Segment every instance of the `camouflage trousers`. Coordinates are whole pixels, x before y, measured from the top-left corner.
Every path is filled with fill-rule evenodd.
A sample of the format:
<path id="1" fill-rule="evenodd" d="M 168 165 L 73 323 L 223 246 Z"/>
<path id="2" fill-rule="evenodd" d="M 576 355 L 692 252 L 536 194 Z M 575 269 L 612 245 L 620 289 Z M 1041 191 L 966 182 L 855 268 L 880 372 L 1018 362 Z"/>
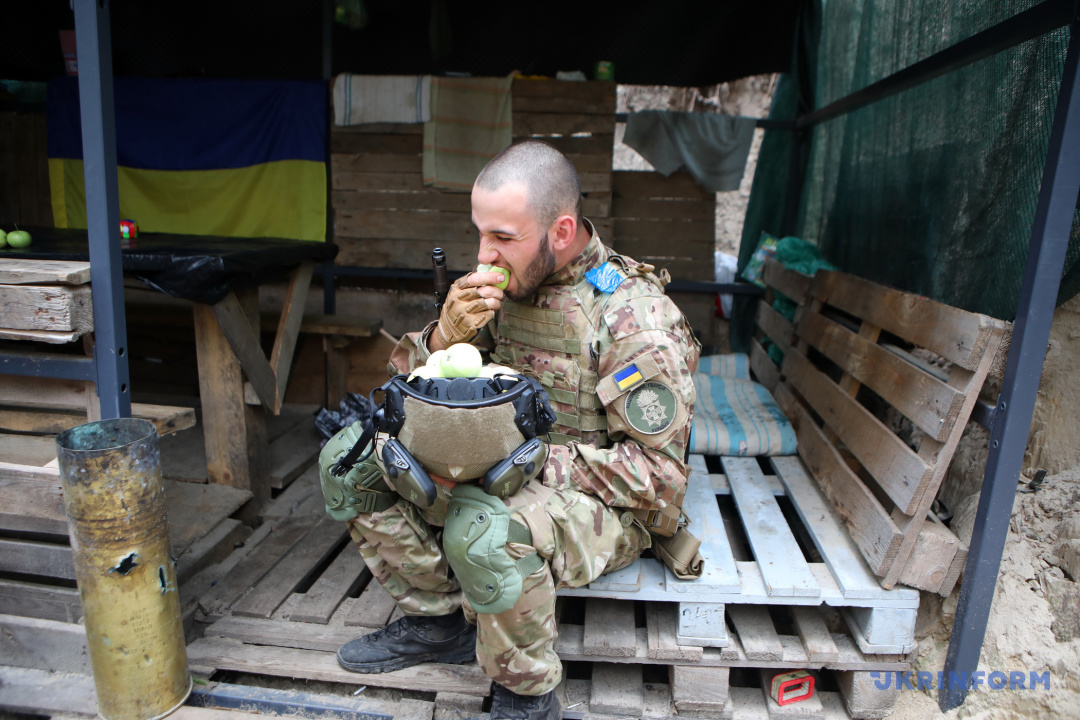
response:
<path id="1" fill-rule="evenodd" d="M 359 515 L 348 523 L 350 532 L 371 572 L 407 615 L 444 615 L 462 607 L 469 621 L 477 625 L 477 659 L 486 674 L 505 688 L 522 695 L 540 695 L 554 689 L 562 679 L 562 665 L 553 648 L 557 635 L 555 616 L 555 591 L 561 588 L 579 587 L 631 563 L 651 544 L 650 536 L 629 512 L 604 506 L 597 498 L 572 490 L 558 490 L 533 482 L 505 501 L 514 519 L 528 527 L 532 535 L 532 546 L 508 542 L 507 552 L 515 559 L 531 554 L 534 548 L 546 561 L 541 568 L 524 579 L 522 595 L 511 609 L 497 614 L 478 614 L 469 606 L 451 572 L 440 542 L 450 492 L 441 486 L 434 506 L 423 510 L 402 499 L 385 511 Z"/>

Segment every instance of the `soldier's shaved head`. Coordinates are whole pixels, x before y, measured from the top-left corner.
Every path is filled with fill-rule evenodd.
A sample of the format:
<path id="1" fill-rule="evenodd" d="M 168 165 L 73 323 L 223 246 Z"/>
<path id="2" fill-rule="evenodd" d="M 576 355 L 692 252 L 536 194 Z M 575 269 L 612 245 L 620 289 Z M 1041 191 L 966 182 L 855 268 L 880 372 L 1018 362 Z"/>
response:
<path id="1" fill-rule="evenodd" d="M 581 193 L 579 177 L 573 165 L 563 153 L 547 143 L 536 140 L 525 140 L 507 147 L 488 163 L 476 179 L 476 186 L 486 191 L 495 191 L 507 183 L 520 182 L 525 186 L 529 204 L 541 228 L 549 228 L 561 215 L 571 215 L 580 225 L 581 219 Z"/>

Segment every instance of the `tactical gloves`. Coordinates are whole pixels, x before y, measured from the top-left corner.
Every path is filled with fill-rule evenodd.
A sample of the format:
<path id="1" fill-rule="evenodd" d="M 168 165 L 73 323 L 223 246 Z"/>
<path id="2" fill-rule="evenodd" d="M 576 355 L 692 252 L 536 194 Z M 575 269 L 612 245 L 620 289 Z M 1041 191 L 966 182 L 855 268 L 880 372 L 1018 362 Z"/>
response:
<path id="1" fill-rule="evenodd" d="M 467 274 L 456 281 L 451 287 L 441 313 L 437 328 L 439 336 L 445 347 L 461 342 L 468 342 L 476 335 L 478 331 L 493 319 L 495 312 L 487 306 L 484 298 L 479 295 L 478 288 L 469 286 Z"/>

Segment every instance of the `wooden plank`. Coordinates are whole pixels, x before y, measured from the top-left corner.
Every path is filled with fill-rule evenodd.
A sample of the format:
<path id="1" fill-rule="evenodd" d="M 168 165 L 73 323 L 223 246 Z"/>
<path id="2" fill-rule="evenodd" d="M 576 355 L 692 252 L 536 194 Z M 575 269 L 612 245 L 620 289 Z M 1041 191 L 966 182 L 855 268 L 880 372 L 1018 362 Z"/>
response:
<path id="1" fill-rule="evenodd" d="M 550 112 L 518 112 L 515 107 L 512 120 L 514 136 L 570 135 L 580 133 L 614 134 L 615 114 L 605 115 Z"/>
<path id="2" fill-rule="evenodd" d="M 94 681 L 91 675 L 71 672 L 52 673 L 36 669 L 0 666 L 0 705 L 9 717 L 20 717 L 12 713 L 24 713 L 30 716 L 85 717 L 97 709 L 97 701 Z"/>
<path id="3" fill-rule="evenodd" d="M 797 633 L 806 651 L 809 661 L 813 663 L 826 663 L 833 662 L 839 659 L 839 651 L 830 634 L 818 609 L 810 607 L 791 607 Z"/>
<path id="4" fill-rule="evenodd" d="M 551 96 L 546 97 L 538 96 L 519 96 L 515 94 L 513 101 L 514 113 L 542 113 L 589 114 L 613 118 L 615 111 L 615 97 L 599 97 L 582 100 L 569 97 Z M 515 124 L 514 133 L 522 132 Z"/>
<path id="5" fill-rule="evenodd" d="M 363 172 L 418 173 L 422 172 L 422 157 L 421 150 L 417 149 L 416 153 L 408 154 L 360 153 L 350 154 L 331 154 L 331 173 Z"/>
<path id="6" fill-rule="evenodd" d="M 7 539 L 0 539 L 0 571 L 72 580 L 76 578 L 71 546 L 34 541 Z"/>
<path id="7" fill-rule="evenodd" d="M 691 199 L 660 199 L 625 197 L 615 197 L 612 203 L 612 217 L 627 219 L 701 219 L 715 222 L 715 198 L 709 200 Z"/>
<path id="8" fill-rule="evenodd" d="M 839 672 L 835 678 L 850 717 L 854 719 L 877 719 L 884 718 L 891 714 L 900 695 L 900 688 L 896 682 L 892 682 L 885 688 L 879 687 L 881 679 L 870 672 Z"/>
<path id="9" fill-rule="evenodd" d="M 179 557 L 194 543 L 208 534 L 223 521 L 244 505 L 252 496 L 250 492 L 227 486 L 166 480 L 164 484 L 171 542 L 174 553 Z"/>
<path id="10" fill-rule="evenodd" d="M 0 615 L 12 615 L 71 623 L 78 622 L 83 615 L 78 590 L 74 588 L 58 587 L 34 583 L 0 579 Z"/>
<path id="11" fill-rule="evenodd" d="M 348 531 L 341 522 L 326 517 L 310 530 L 255 586 L 251 593 L 234 606 L 233 613 L 240 616 L 269 618 L 277 608 L 341 543 Z"/>
<path id="12" fill-rule="evenodd" d="M 952 567 L 953 561 L 961 546 L 960 539 L 941 523 L 926 522 L 921 528 L 910 558 L 904 567 L 899 579 L 901 584 L 930 592 L 940 593 Z"/>
<path id="13" fill-rule="evenodd" d="M 729 483 L 726 475 L 718 473 L 711 473 L 709 475 L 711 486 L 716 495 L 730 495 L 731 491 Z M 787 491 L 776 475 L 763 475 L 762 479 L 770 492 L 777 497 L 786 495 Z M 748 560 L 751 558 L 742 558 L 742 560 Z"/>
<path id="14" fill-rule="evenodd" d="M 252 326 L 245 310 L 234 292 L 231 292 L 211 307 L 214 317 L 219 325 L 232 351 L 265 408 L 275 414 L 280 410 L 277 395 L 277 382 L 273 368 L 267 359 L 262 348 L 257 329 Z"/>
<path id="15" fill-rule="evenodd" d="M 893 561 L 903 536 L 879 502 L 847 465 L 814 422 L 804 407 L 795 400 L 784 384 L 778 387 L 777 400 L 781 408 L 796 428 L 800 456 L 837 513 L 872 570 L 877 574 L 883 574 Z"/>
<path id="16" fill-rule="evenodd" d="M 758 382 L 767 388 L 771 393 L 775 394 L 776 388 L 780 381 L 780 370 L 772 360 L 757 339 L 752 339 L 749 357 L 749 364 L 754 376 Z"/>
<path id="17" fill-rule="evenodd" d="M 224 576 L 208 591 L 199 598 L 199 605 L 207 616 L 214 619 L 226 613 L 236 599 L 248 591 L 310 530 L 312 521 L 303 517 L 292 520 L 287 520 L 272 528 L 267 538 L 257 545 L 244 562 Z"/>
<path id="18" fill-rule="evenodd" d="M 608 713 L 621 716 L 634 717 L 641 717 L 643 708 L 642 670 L 640 665 L 630 664 L 595 663 L 592 670 L 592 682 L 589 703 L 589 711 L 595 713 Z"/>
<path id="19" fill-rule="evenodd" d="M 83 334 L 78 331 L 70 331 L 66 332 L 58 331 L 23 330 L 16 330 L 4 328 L 0 328 L 0 339 L 41 342 L 51 344 L 66 344 L 78 339 Z"/>
<path id="20" fill-rule="evenodd" d="M 359 132 L 345 132 L 334 130 L 330 136 L 331 154 L 338 154 L 402 154 L 406 155 L 422 153 L 422 147 L 423 143 L 421 134 L 391 134 L 387 133 L 379 134 Z"/>
<path id="21" fill-rule="evenodd" d="M 782 512 L 755 459 L 723 457 L 722 461 L 743 525 L 768 592 L 772 596 L 797 596 L 818 597 L 821 593 Z"/>
<path id="22" fill-rule="evenodd" d="M 269 363 L 276 379 L 276 397 L 275 408 L 278 412 L 283 403 L 297 340 L 303 317 L 305 304 L 314 268 L 314 262 L 307 261 L 302 263 L 291 273 L 288 287 L 286 291 Z"/>
<path id="23" fill-rule="evenodd" d="M 324 335 L 338 335 L 346 337 L 371 337 L 377 334 L 382 325 L 382 318 L 374 319 L 348 315 L 334 315 L 316 314 L 314 315 L 304 315 L 300 329 L 300 333 Z M 263 316 L 261 323 L 264 330 L 273 328 L 277 322 L 271 317 Z"/>
<path id="24" fill-rule="evenodd" d="M 678 171 L 666 177 L 656 172 L 621 171 L 613 173 L 612 187 L 615 198 L 678 198 L 702 200 L 715 199 L 715 194 L 706 192 L 687 171 Z"/>
<path id="25" fill-rule="evenodd" d="M 1002 321 L 949 306 L 929 299 L 886 287 L 846 273 L 824 271 L 817 274 L 811 290 L 813 295 L 825 303 L 873 324 L 916 345 L 927 349 L 969 370 L 975 370 L 993 335 L 1000 334 L 1003 325 Z"/>
<path id="26" fill-rule="evenodd" d="M 55 441 L 53 437 L 9 434 L 0 434 L 0 457 L 14 465 L 43 466 L 57 456 Z"/>
<path id="27" fill-rule="evenodd" d="M 794 350 L 785 354 L 783 373 L 791 384 L 806 400 L 810 408 L 814 410 L 875 479 L 881 488 L 905 514 L 912 514 L 923 498 L 935 469 L 921 458 L 875 416 L 813 366 L 800 351 Z"/>
<path id="28" fill-rule="evenodd" d="M 536 97 L 551 100 L 559 98 L 583 102 L 603 99 L 614 104 L 616 93 L 616 83 L 609 81 L 553 81 L 549 79 L 533 79 L 515 78 L 512 85 L 512 95 L 515 100 Z M 610 112 L 614 113 L 613 104 Z"/>
<path id="29" fill-rule="evenodd" d="M 755 323 L 778 347 L 786 357 L 790 350 L 795 326 L 774 309 L 764 302 L 759 302 L 755 314 Z"/>
<path id="30" fill-rule="evenodd" d="M 783 648 L 766 607 L 758 605 L 729 605 L 727 610 L 748 660 L 777 661 L 783 659 Z"/>
<path id="31" fill-rule="evenodd" d="M 90 263 L 82 261 L 38 260 L 5 258 L 0 260 L 0 285 L 48 284 L 80 285 L 90 282 Z"/>
<path id="32" fill-rule="evenodd" d="M 632 249 L 655 247 L 655 243 L 660 242 L 665 252 L 670 244 L 684 252 L 697 252 L 703 249 L 713 250 L 715 245 L 715 217 L 691 218 L 625 218 L 616 214 L 614 225 L 614 237 L 620 242 L 624 242 Z"/>
<path id="33" fill-rule="evenodd" d="M 331 127 L 331 133 L 335 135 L 362 134 L 386 134 L 423 135 L 423 123 L 367 123 L 344 127 L 340 127 L 335 125 Z"/>
<path id="34" fill-rule="evenodd" d="M 708 477 L 708 472 L 703 455 L 693 454 L 689 462 L 691 471 L 684 500 L 684 508 L 694 532 L 702 541 L 700 551 L 706 562 L 701 578 L 693 582 L 709 588 L 711 592 L 740 592 L 741 582 L 730 547 L 727 541 L 724 526 Z M 669 570 L 667 587 L 678 590 L 688 583 L 676 580 Z M 710 602 L 722 602 L 717 599 Z M 693 598 L 683 598 L 688 601 Z"/>
<path id="35" fill-rule="evenodd" d="M 624 657 L 633 657 L 636 650 L 636 638 L 633 602 L 590 598 L 586 601 L 585 622 L 584 650 L 587 654 L 599 656 Z"/>
<path id="36" fill-rule="evenodd" d="M 36 669 L 53 672 L 70 672 L 89 674 L 91 670 L 84 627 L 78 624 L 0 614 L 0 655 L 3 659 L 3 665 Z"/>
<path id="37" fill-rule="evenodd" d="M 90 287 L 86 285 L 73 286 L 49 285 L 0 285 L 0 326 L 9 330 L 88 333 L 93 330 L 93 312 Z"/>
<path id="38" fill-rule="evenodd" d="M 955 423 L 965 395 L 878 345 L 868 341 L 840 325 L 830 321 L 818 313 L 808 312 L 802 317 L 796 332 L 803 339 L 863 384 L 867 385 L 929 435 L 938 440 L 944 440 Z"/>
<path id="39" fill-rule="evenodd" d="M 349 237 L 397 239 L 425 239 L 433 243 L 470 240 L 475 244 L 476 238 L 469 213 L 395 210 L 340 210 L 336 215 L 336 232 Z"/>
<path id="40" fill-rule="evenodd" d="M 380 239 L 347 237 L 339 234 L 334 238 L 340 249 L 336 262 L 340 265 L 351 265 L 371 267 L 387 267 L 431 270 L 430 256 L 434 244 L 432 240 L 419 238 L 407 239 Z M 446 252 L 448 270 L 465 272 L 475 269 L 477 256 L 477 244 L 474 236 L 439 245 Z"/>
<path id="41" fill-rule="evenodd" d="M 703 652 L 703 647 L 678 644 L 676 636 L 678 618 L 675 604 L 651 602 L 646 605 L 647 649 L 649 659 L 664 662 L 700 662 Z"/>
<path id="42" fill-rule="evenodd" d="M 189 645 L 187 649 L 189 663 L 227 670 L 298 679 L 306 679 L 355 685 L 360 681 L 357 675 L 338 666 L 336 653 L 251 645 L 220 638 L 202 638 Z M 490 690 L 490 681 L 476 664 L 455 665 L 425 663 L 403 670 L 361 676 L 364 685 L 428 692 L 449 691 L 472 695 L 487 695 Z"/>
<path id="43" fill-rule="evenodd" d="M 547 137 L 543 140 L 569 157 L 583 155 L 599 155 L 611 157 L 613 153 L 614 143 L 614 127 L 611 132 L 577 136 Z M 520 135 L 515 130 L 514 141 L 525 139 L 528 136 Z M 608 166 L 612 166 L 609 161 Z"/>
<path id="44" fill-rule="evenodd" d="M 0 526 L 3 530 L 67 535 L 68 526 L 58 469 L 0 462 Z"/>
<path id="45" fill-rule="evenodd" d="M 333 207 L 338 210 L 358 211 L 378 209 L 389 210 L 420 210 L 468 213 L 472 210 L 470 194 L 443 192 L 436 190 L 387 192 L 376 190 L 335 190 L 331 194 Z"/>
<path id="46" fill-rule="evenodd" d="M 331 175 L 332 190 L 354 190 L 361 191 L 365 190 L 386 191 L 413 191 L 420 192 L 425 190 L 421 173 L 354 172 L 338 172 Z"/>
<path id="47" fill-rule="evenodd" d="M 729 679 L 730 669 L 725 667 L 697 667 L 682 665 L 674 665 L 669 668 L 669 677 L 673 702 L 679 713 L 717 713 L 722 711 L 729 698 Z"/>
<path id="48" fill-rule="evenodd" d="M 335 624 L 330 625 L 314 624 L 284 620 L 269 620 L 258 618 L 248 618 L 230 615 L 219 619 L 206 628 L 203 636 L 229 638 L 253 645 L 261 645 L 330 652 L 336 652 L 343 644 L 371 632 L 372 628 L 360 630 Z"/>
<path id="49" fill-rule="evenodd" d="M 305 418 L 305 420 L 271 443 L 269 447 L 271 486 L 276 489 L 282 489 L 307 469 L 318 456 L 321 449 L 322 434 L 314 424 L 314 418 Z"/>
<path id="50" fill-rule="evenodd" d="M 244 383 L 240 364 L 215 317 L 211 306 L 194 302 L 193 308 L 198 364 L 199 382 L 207 471 L 211 482 L 251 491 L 259 507 L 269 499 L 270 487 L 265 469 L 265 422 L 260 410 L 247 407 L 244 400 Z"/>
<path id="51" fill-rule="evenodd" d="M 804 304 L 807 299 L 813 277 L 788 269 L 780 262 L 774 258 L 769 258 L 766 262 L 763 272 L 763 279 L 766 285 L 776 290 L 797 304 Z"/>
<path id="52" fill-rule="evenodd" d="M 380 628 L 386 625 L 390 616 L 397 608 L 396 602 L 377 580 L 369 582 L 353 606 L 352 610 L 345 616 L 344 623 L 346 627 L 361 627 Z"/>
<path id="53" fill-rule="evenodd" d="M 345 598 L 372 578 L 359 552 L 351 546 L 345 546 L 330 566 L 308 590 L 290 613 L 290 619 L 296 622 L 326 624 Z"/>
<path id="54" fill-rule="evenodd" d="M 222 561 L 235 549 L 237 543 L 241 543 L 251 535 L 251 531 L 238 520 L 230 518 L 225 518 L 204 535 L 197 538 L 181 553 L 174 548 L 174 553 L 178 553 L 176 565 L 176 575 L 179 583 L 184 584 L 197 573 L 209 566 Z M 225 487 L 223 486 L 206 486 L 210 487 Z"/>

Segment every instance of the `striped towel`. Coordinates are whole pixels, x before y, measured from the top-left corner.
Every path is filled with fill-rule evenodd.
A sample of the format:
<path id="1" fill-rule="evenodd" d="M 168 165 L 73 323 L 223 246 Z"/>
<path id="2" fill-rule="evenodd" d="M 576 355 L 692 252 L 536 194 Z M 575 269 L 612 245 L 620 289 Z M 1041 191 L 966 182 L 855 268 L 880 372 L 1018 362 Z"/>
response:
<path id="1" fill-rule="evenodd" d="M 512 106 L 511 95 L 512 75 L 504 78 L 433 78 L 431 87 L 432 119 L 424 127 L 423 162 L 423 183 L 440 188 L 468 191 L 486 163 L 512 142 Z"/>
<path id="2" fill-rule="evenodd" d="M 708 375 L 749 379 L 748 356 L 744 353 L 729 354 L 705 356 L 700 359 L 698 370 L 699 373 Z"/>
<path id="3" fill-rule="evenodd" d="M 431 76 L 387 76 L 340 74 L 334 79 L 333 90 L 334 120 L 336 126 L 349 126 L 368 123 L 423 123 L 431 120 Z"/>
<path id="4" fill-rule="evenodd" d="M 746 378 L 726 377 L 698 373 L 694 377 L 697 399 L 692 425 L 690 444 L 692 453 L 734 456 L 788 455 L 796 453 L 796 438 L 793 428 L 766 388 Z"/>

